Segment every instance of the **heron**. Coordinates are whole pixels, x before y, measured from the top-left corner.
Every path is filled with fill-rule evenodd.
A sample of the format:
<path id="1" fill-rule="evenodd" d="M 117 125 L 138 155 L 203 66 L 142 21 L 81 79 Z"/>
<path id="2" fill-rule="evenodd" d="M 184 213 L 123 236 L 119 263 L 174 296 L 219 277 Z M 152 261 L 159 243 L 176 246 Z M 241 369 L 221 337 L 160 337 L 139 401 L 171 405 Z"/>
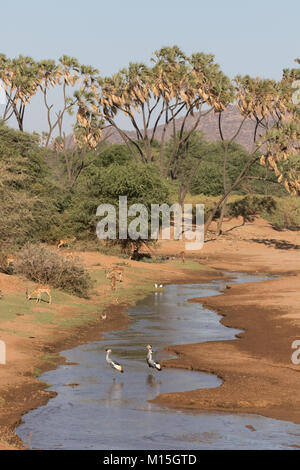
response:
<path id="1" fill-rule="evenodd" d="M 110 355 L 112 351 L 111 349 L 106 349 L 106 362 L 113 368 L 114 372 L 114 380 L 115 378 L 115 371 L 117 371 L 121 373 L 124 373 L 123 367 L 117 362 L 112 360 L 110 357 Z"/>
<path id="2" fill-rule="evenodd" d="M 152 346 L 148 344 L 147 347 L 148 352 L 146 360 L 149 367 L 152 368 L 157 369 L 155 370 L 161 371 L 162 369 L 160 363 L 154 361 L 152 356 L 153 354 Z"/>

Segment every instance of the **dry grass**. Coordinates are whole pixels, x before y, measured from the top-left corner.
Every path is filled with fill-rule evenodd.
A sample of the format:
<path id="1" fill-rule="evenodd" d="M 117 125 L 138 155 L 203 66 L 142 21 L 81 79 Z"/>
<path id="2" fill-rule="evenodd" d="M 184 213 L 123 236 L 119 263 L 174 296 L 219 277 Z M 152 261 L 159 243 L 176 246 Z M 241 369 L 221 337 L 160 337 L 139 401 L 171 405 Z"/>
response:
<path id="1" fill-rule="evenodd" d="M 41 284 L 46 284 L 72 294 L 87 298 L 89 290 L 92 286 L 92 282 L 90 276 L 81 264 L 77 258 L 64 257 L 52 250 L 41 245 L 28 244 L 19 252 L 17 261 L 15 267 L 15 273 L 24 276 L 28 279 Z"/>

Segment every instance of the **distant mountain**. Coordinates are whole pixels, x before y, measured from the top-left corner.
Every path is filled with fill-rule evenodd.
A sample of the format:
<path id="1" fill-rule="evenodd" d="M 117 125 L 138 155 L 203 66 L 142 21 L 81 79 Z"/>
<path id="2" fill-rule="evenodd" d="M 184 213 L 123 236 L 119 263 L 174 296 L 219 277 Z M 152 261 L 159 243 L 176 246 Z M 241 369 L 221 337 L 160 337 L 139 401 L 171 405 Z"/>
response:
<path id="1" fill-rule="evenodd" d="M 240 124 L 243 119 L 237 107 L 233 106 L 229 106 L 222 116 L 222 125 L 224 137 L 228 139 L 233 136 L 238 129 Z M 210 113 L 201 119 L 197 130 L 201 130 L 204 134 L 206 139 L 212 142 L 220 140 L 218 125 L 218 114 Z M 248 119 L 243 126 L 236 141 L 238 143 L 250 151 L 253 142 L 254 122 Z M 107 142 L 114 144 L 122 144 L 123 141 L 117 130 L 111 128 L 103 130 L 103 136 L 109 135 Z M 197 112 L 194 117 L 188 115 L 185 128 L 188 130 L 192 128 L 199 114 Z M 67 147 L 71 148 L 75 146 L 74 138 L 71 134 L 67 138 Z M 163 124 L 157 127 L 156 135 L 159 141 L 163 130 Z M 176 129 L 180 129 L 184 118 L 182 117 L 176 119 Z M 172 126 L 170 125 L 166 133 L 166 139 L 170 138 L 172 131 Z M 136 133 L 133 131 L 125 131 L 131 138 L 136 138 Z"/>

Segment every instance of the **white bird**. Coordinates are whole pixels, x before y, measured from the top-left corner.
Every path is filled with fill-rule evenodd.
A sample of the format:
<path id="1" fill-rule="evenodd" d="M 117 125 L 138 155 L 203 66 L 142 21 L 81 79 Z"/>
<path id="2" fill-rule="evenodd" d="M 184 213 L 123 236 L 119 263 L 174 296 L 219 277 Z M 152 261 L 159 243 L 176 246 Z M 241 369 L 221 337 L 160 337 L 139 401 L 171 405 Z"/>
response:
<path id="1" fill-rule="evenodd" d="M 158 284 L 156 283 L 155 282 L 154 286 L 157 290 L 158 288 Z"/>
<path id="2" fill-rule="evenodd" d="M 163 288 L 163 284 L 160 284 L 159 287 L 162 288 Z"/>
<path id="3" fill-rule="evenodd" d="M 102 320 L 106 320 L 107 318 L 107 314 L 105 313 L 106 314 L 101 314 L 101 316 Z"/>
<path id="4" fill-rule="evenodd" d="M 147 347 L 148 352 L 146 360 L 149 367 L 152 368 L 157 369 L 155 370 L 161 371 L 162 369 L 160 363 L 154 361 L 152 356 L 153 354 L 152 346 L 148 344 Z"/>
<path id="5" fill-rule="evenodd" d="M 110 353 L 113 351 L 110 349 L 106 349 L 106 362 L 113 368 L 114 372 L 114 375 L 116 370 L 121 373 L 124 373 L 123 367 L 117 362 L 112 360 L 110 357 Z M 114 377 L 115 379 L 115 376 Z"/>

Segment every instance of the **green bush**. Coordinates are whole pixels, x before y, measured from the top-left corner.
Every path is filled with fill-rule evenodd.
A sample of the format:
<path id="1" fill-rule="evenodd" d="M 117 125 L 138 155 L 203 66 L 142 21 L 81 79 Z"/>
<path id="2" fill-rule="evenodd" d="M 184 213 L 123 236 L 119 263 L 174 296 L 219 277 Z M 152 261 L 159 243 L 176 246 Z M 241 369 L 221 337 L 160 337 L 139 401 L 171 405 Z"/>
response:
<path id="1" fill-rule="evenodd" d="M 296 196 L 287 196 L 283 198 L 274 198 L 277 206 L 275 211 L 271 214 L 266 214 L 263 212 L 262 216 L 272 224 L 275 229 L 282 230 L 282 229 L 299 230 L 300 228 L 300 198 Z"/>
<path id="2" fill-rule="evenodd" d="M 227 211 L 228 215 L 232 217 L 237 217 L 241 216 L 243 219 L 243 225 L 247 222 L 253 222 L 256 217 L 265 213 L 270 214 L 274 212 L 277 206 L 275 201 L 272 197 L 266 196 L 252 196 L 248 195 L 248 196 L 230 203 L 228 204 Z"/>
<path id="3" fill-rule="evenodd" d="M 2 246 L 23 246 L 27 241 L 51 240 L 51 227 L 59 227 L 59 215 L 56 201 L 59 195 L 57 188 L 50 180 L 50 171 L 44 160 L 43 150 L 39 146 L 35 136 L 8 128 L 0 123 L 0 205 L 1 209 L 0 216 L 0 242 Z"/>
<path id="4" fill-rule="evenodd" d="M 117 164 L 121 165 L 129 163 L 133 158 L 131 154 L 126 145 L 116 144 L 108 146 L 106 150 L 100 155 L 95 164 L 98 166 L 108 167 L 112 164 Z"/>
<path id="5" fill-rule="evenodd" d="M 81 234 L 81 238 L 89 238 L 92 236 L 96 238 L 96 227 L 99 220 L 96 216 L 97 207 L 104 203 L 113 205 L 116 209 L 117 220 L 118 218 L 119 196 L 127 196 L 128 206 L 137 203 L 141 203 L 145 205 L 148 210 L 149 222 L 151 215 L 151 204 L 156 204 L 168 203 L 168 188 L 154 167 L 131 162 L 123 165 L 113 164 L 104 169 L 102 168 L 91 167 L 84 172 L 74 193 L 72 204 L 70 211 L 70 216 L 75 232 Z M 133 250 L 137 244 L 129 240 L 116 240 L 114 243 L 108 242 L 110 246 L 116 243 L 121 245 L 125 249 L 130 245 L 134 245 Z M 145 239 L 145 243 L 152 243 L 152 240 Z"/>

